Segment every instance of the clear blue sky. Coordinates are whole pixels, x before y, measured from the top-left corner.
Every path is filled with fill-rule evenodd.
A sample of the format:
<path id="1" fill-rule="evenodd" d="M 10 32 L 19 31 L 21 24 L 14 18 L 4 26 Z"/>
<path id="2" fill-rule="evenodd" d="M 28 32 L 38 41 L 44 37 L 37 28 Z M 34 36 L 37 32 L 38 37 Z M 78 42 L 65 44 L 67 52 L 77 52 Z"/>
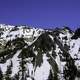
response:
<path id="1" fill-rule="evenodd" d="M 80 0 L 0 0 L 0 23 L 11 24 L 16 25 L 23 24 L 21 25 L 25 25 L 29 24 L 27 25 L 39 26 L 47 28 L 56 27 L 60 27 L 66 25 L 74 29 L 77 27 L 79 27 L 80 23 Z"/>

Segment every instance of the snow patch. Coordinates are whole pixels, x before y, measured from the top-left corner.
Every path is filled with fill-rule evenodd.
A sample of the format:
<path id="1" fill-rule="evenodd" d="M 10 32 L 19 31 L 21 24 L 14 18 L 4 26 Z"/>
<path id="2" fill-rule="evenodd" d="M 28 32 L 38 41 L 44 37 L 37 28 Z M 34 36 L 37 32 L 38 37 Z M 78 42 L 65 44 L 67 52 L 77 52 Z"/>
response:
<path id="1" fill-rule="evenodd" d="M 15 54 L 11 60 L 12 60 L 13 64 L 11 77 L 18 73 L 19 69 L 19 64 L 20 66 L 19 61 L 20 61 L 18 57 L 19 53 L 20 55 L 21 50 L 19 50 L 19 52 L 18 50 L 16 54 Z"/>
<path id="2" fill-rule="evenodd" d="M 50 65 L 47 60 L 48 58 L 47 59 L 46 54 L 44 54 L 43 57 L 43 65 L 42 63 L 41 67 L 37 67 L 35 73 L 35 80 L 47 80 L 49 75 L 50 69 Z"/>

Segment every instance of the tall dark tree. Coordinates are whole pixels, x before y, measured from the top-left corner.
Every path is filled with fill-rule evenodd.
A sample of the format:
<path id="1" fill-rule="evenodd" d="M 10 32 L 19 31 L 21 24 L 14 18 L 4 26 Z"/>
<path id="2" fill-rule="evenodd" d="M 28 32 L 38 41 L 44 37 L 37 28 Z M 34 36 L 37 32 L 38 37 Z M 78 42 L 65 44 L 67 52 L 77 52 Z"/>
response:
<path id="1" fill-rule="evenodd" d="M 53 80 L 54 78 L 51 70 L 50 69 L 50 73 L 48 79 L 49 80 Z"/>
<path id="2" fill-rule="evenodd" d="M 21 80 L 24 80 L 25 78 L 25 70 L 26 72 L 25 68 L 26 70 L 25 65 L 26 63 L 24 53 L 25 53 L 25 49 L 22 49 L 22 51 L 20 55 L 21 60 L 20 65 L 20 70 L 21 76 Z"/>

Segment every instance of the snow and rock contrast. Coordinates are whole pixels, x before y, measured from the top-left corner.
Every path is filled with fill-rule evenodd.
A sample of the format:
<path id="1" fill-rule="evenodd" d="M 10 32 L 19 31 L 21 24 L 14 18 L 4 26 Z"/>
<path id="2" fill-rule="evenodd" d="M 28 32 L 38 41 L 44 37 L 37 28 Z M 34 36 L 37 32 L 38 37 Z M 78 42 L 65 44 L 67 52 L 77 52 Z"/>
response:
<path id="1" fill-rule="evenodd" d="M 49 30 L 44 29 L 34 28 L 27 26 L 14 26 L 2 24 L 0 26 L 0 80 L 80 80 L 80 28 L 79 28 L 74 32 L 67 27 L 60 29 L 61 28 L 57 28 Z"/>

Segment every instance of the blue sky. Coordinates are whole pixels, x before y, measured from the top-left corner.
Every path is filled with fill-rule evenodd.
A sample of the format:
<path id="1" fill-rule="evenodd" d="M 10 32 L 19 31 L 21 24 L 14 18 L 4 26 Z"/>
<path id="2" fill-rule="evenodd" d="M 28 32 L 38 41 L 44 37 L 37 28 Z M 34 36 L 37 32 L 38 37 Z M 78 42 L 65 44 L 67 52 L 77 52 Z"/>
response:
<path id="1" fill-rule="evenodd" d="M 61 27 L 65 25 L 71 27 L 73 29 L 77 29 L 75 28 L 80 26 L 80 0 L 0 0 L 0 23 L 10 24 L 17 25 L 28 25 L 26 24 L 39 27 L 48 28 Z"/>

